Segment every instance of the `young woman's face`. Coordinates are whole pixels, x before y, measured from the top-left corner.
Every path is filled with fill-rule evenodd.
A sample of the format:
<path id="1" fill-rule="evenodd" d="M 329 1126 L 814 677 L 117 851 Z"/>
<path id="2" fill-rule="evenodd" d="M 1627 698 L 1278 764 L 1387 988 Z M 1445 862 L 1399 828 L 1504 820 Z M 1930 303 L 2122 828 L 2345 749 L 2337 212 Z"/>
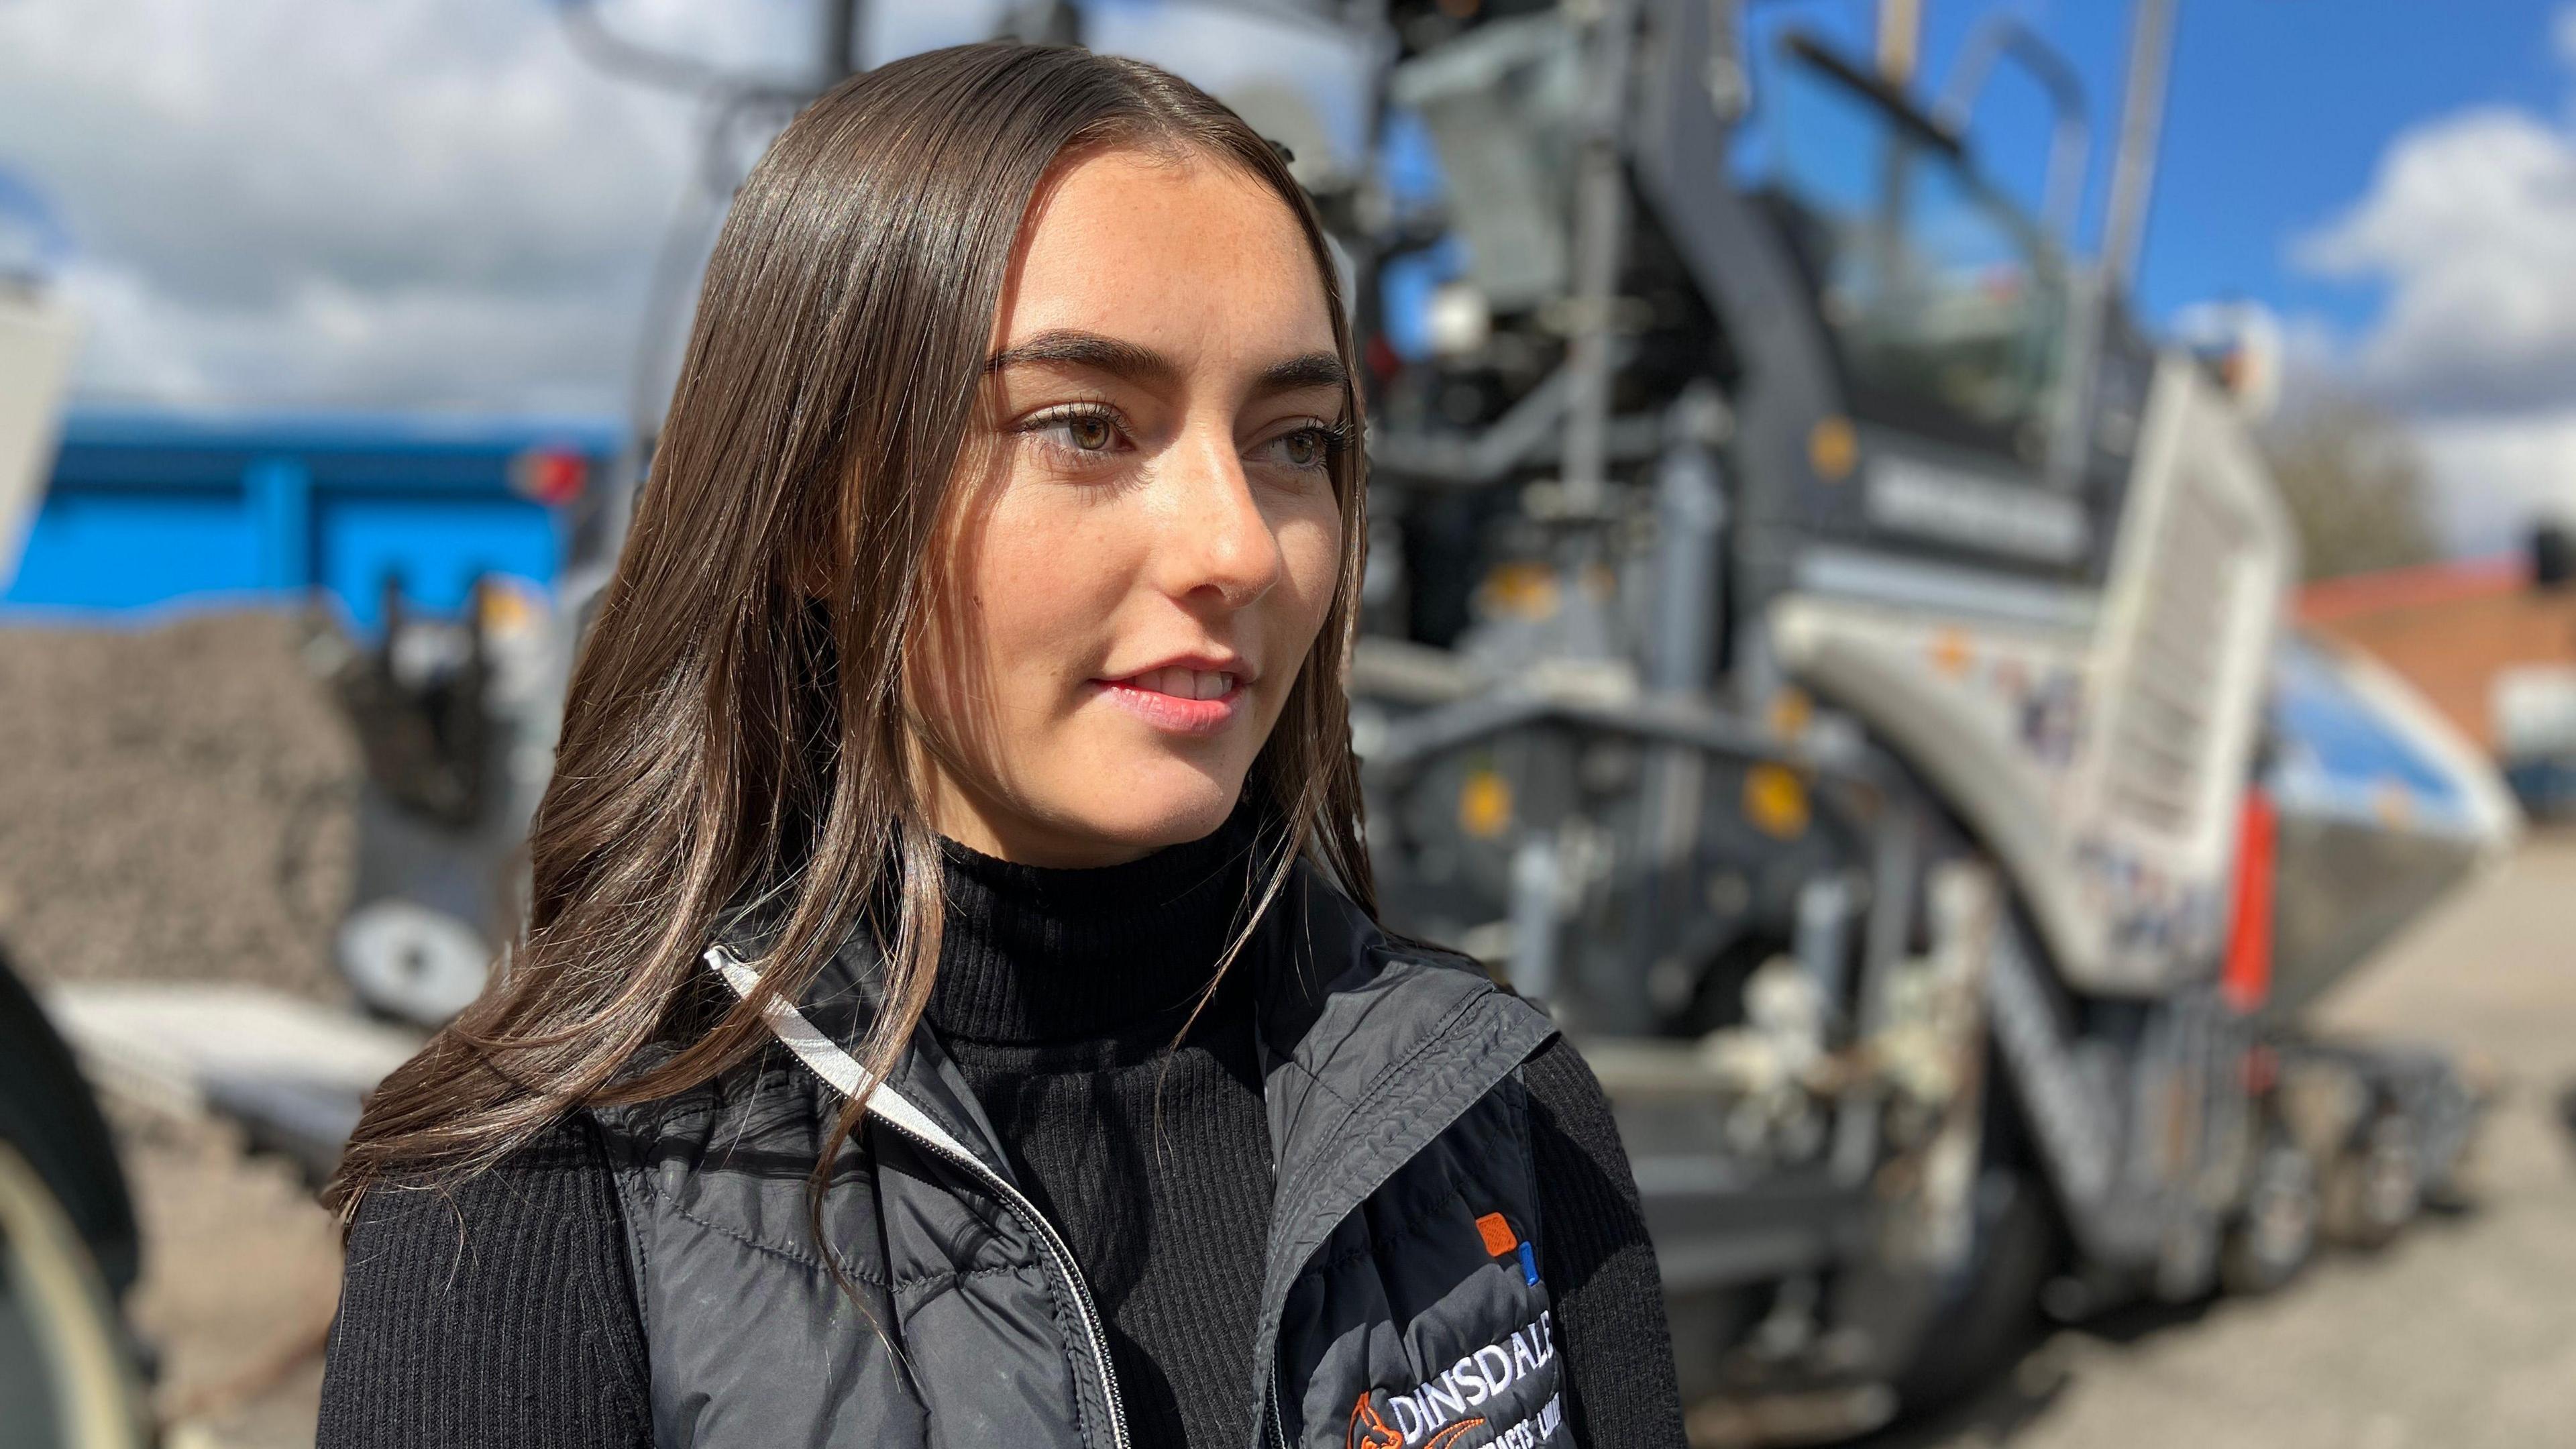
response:
<path id="1" fill-rule="evenodd" d="M 1288 206 L 1260 183 L 1217 161 L 1109 149 L 1062 166 L 1031 207 L 1000 305 L 978 431 L 956 485 L 924 647 L 915 653 L 910 685 L 925 731 L 934 820 L 941 832 L 992 855 L 1048 866 L 1105 865 L 1207 834 L 1222 823 L 1282 709 L 1333 598 L 1342 524 L 1328 465 L 1339 443 L 1343 375 L 1317 265 Z"/>

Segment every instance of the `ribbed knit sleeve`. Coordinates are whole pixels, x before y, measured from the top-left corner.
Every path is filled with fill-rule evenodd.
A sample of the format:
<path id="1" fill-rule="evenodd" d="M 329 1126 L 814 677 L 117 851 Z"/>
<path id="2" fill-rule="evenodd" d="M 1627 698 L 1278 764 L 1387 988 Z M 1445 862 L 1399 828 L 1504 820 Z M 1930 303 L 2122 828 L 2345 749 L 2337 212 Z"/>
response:
<path id="1" fill-rule="evenodd" d="M 631 1449 L 652 1444 L 643 1333 L 624 1254 L 622 1225 L 606 1154 L 588 1126 L 567 1122 L 478 1176 L 443 1189 L 378 1189 L 367 1194 L 351 1232 L 340 1303 L 329 1340 L 316 1449 Z"/>
<path id="2" fill-rule="evenodd" d="M 1577 1445 L 1639 1449 L 1678 1449 L 1686 1443 L 1661 1280 L 1635 1183 L 1605 1095 L 1589 1067 L 1561 1037 L 1527 1061 L 1523 1076 L 1530 1096 L 1532 1144 L 1540 1196 L 1542 1277 L 1549 1286 L 1559 1345 L 1566 1363 L 1568 1417 Z"/>

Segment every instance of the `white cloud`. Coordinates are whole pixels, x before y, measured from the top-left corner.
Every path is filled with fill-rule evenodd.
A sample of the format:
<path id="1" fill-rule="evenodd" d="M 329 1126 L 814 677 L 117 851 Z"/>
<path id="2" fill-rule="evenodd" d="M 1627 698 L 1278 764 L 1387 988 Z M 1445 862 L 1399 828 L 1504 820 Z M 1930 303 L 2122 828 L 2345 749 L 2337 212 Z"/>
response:
<path id="1" fill-rule="evenodd" d="M 2386 146 L 2365 195 L 2293 246 L 2293 261 L 2318 275 L 2380 283 L 2386 292 L 2380 313 L 2354 337 L 2337 337 L 2311 318 L 2297 324 L 2308 336 L 2293 352 L 2293 373 L 2321 374 L 2377 397 L 2412 421 L 2439 490 L 2442 519 L 2454 546 L 2471 550 L 2505 546 L 2537 511 L 2576 516 L 2576 124 L 2514 108 L 2485 106 L 2437 117 L 2403 131 Z M 2576 72 L 2576 5 L 2555 15 L 2549 36 L 2558 57 Z"/>
<path id="2" fill-rule="evenodd" d="M 699 165 L 698 103 L 598 73 L 568 43 L 548 0 L 0 0 L 0 163 L 50 199 L 74 245 L 60 283 L 87 318 L 79 387 L 90 400 L 620 411 L 630 389 L 653 260 Z M 822 0 L 604 0 L 617 33 L 732 70 L 787 76 L 812 67 Z M 1145 51 L 1220 87 L 1266 65 L 1314 90 L 1324 59 L 1315 47 L 1126 0 L 1095 8 L 1095 44 Z M 993 34 L 1011 0 L 871 4 L 864 53 L 879 58 Z"/>
<path id="3" fill-rule="evenodd" d="M 2576 134 L 2523 112 L 2489 107 L 2428 122 L 2399 135 L 2383 156 L 2368 194 L 2336 220 L 2297 244 L 2295 259 L 2322 275 L 2386 280 L 2387 305 L 2354 357 L 2360 379 L 2383 391 L 2443 410 L 2512 408 L 2576 395 L 2576 198 Z"/>
<path id="4" fill-rule="evenodd" d="M 2514 414 L 2420 419 L 2412 429 L 2436 484 L 2437 519 L 2455 549 L 2470 554 L 2505 551 L 2517 545 L 2536 516 L 2576 522 L 2576 402 L 2559 407 Z"/>
<path id="5" fill-rule="evenodd" d="M 0 159 L 50 197 L 76 249 L 63 286 L 88 319 L 80 383 L 88 395 L 218 402 L 529 405 L 532 385 L 557 402 L 614 406 L 652 249 L 681 191 L 691 147 L 689 102 L 604 78 L 569 51 L 547 6 L 519 0 L 381 0 L 361 7 L 296 0 L 19 0 L 0 9 Z M 620 19 L 677 30 L 680 0 L 619 7 Z"/>
<path id="6" fill-rule="evenodd" d="M 81 262 L 60 279 L 83 315 L 82 372 L 87 400 L 98 403 L 466 408 L 535 413 L 605 413 L 623 407 L 638 317 L 630 299 L 604 287 L 512 290 L 426 279 L 359 287 L 325 272 L 305 273 L 256 300 L 233 303 L 175 296 L 129 268 Z"/>

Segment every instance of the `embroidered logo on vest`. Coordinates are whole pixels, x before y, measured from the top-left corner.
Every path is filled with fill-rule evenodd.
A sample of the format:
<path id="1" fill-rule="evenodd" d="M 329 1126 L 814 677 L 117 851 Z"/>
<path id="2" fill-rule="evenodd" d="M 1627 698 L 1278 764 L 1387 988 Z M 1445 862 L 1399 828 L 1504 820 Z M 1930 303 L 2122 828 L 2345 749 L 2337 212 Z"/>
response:
<path id="1" fill-rule="evenodd" d="M 1468 1413 L 1554 1359 L 1551 1312 L 1543 1310 L 1535 1321 L 1476 1351 L 1406 1393 L 1372 1389 L 1361 1394 L 1354 1406 L 1346 1439 L 1347 1449 L 1448 1449 L 1470 1431 L 1487 1426 L 1486 1418 Z M 1490 1444 L 1528 1446 L 1545 1443 L 1562 1421 L 1561 1399 L 1553 1394 L 1534 1415 L 1495 1433 Z"/>
<path id="2" fill-rule="evenodd" d="M 1389 1424 L 1377 1412 L 1370 1393 L 1364 1393 L 1357 1401 L 1346 1442 L 1353 1449 L 1407 1449 L 1408 1441 L 1405 1435 Z M 1485 1424 L 1483 1418 L 1470 1418 L 1444 1427 L 1425 1444 L 1424 1449 L 1444 1449 L 1466 1433 Z"/>

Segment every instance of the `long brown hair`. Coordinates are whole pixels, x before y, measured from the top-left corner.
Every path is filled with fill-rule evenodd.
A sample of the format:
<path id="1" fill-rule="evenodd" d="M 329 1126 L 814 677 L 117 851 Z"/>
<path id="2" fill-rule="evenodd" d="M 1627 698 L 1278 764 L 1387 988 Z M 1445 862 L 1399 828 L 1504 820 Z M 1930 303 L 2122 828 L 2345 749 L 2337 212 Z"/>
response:
<path id="1" fill-rule="evenodd" d="M 773 994 L 794 999 L 854 929 L 873 929 L 883 952 L 883 1002 L 859 1054 L 877 1079 L 892 1069 L 926 1008 L 941 936 L 940 858 L 905 711 L 905 658 L 923 626 L 933 547 L 969 432 L 1011 253 L 1032 196 L 1061 160 L 1099 146 L 1136 146 L 1209 158 L 1257 178 L 1286 203 L 1310 243 L 1346 371 L 1358 376 L 1336 270 L 1315 210 L 1273 146 L 1206 93 L 1154 66 L 1070 48 L 991 43 L 926 52 L 853 77 L 808 106 L 777 138 L 740 188 L 710 261 L 680 377 L 630 531 L 571 680 L 553 778 L 533 821 L 530 915 L 483 996 L 380 1087 L 368 1104 L 328 1195 L 346 1219 L 372 1184 L 487 1165 L 577 1106 L 659 1098 L 714 1076 L 766 1040 L 757 1009 Z M 1302 855 L 1374 914 L 1341 670 L 1353 635 L 1365 527 L 1359 397 L 1346 387 L 1342 406 L 1354 440 L 1331 464 L 1344 535 L 1334 602 L 1244 789 L 1275 827 L 1245 924 L 1275 896 Z M 766 900 L 782 921 L 755 995 L 706 1024 L 683 1007 L 704 997 L 700 954 L 729 906 Z M 860 1118 L 850 1102 L 827 1158 Z"/>

